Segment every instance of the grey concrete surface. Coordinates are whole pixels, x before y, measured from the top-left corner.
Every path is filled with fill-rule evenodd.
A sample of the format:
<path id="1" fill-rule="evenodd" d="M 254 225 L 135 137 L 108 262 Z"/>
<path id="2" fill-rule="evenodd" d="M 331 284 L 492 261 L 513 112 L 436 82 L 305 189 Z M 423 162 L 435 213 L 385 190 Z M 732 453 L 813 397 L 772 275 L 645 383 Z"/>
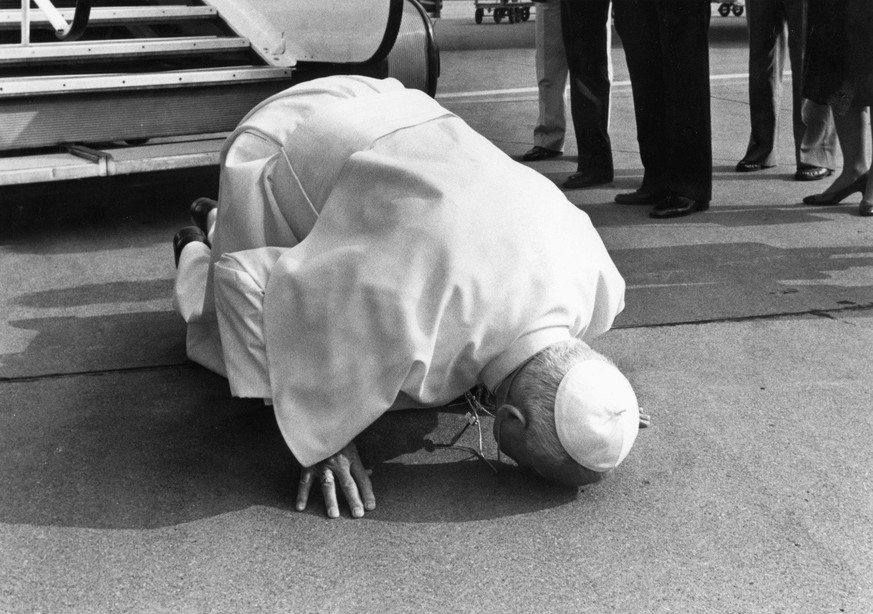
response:
<path id="1" fill-rule="evenodd" d="M 7 211 L 0 240 L 0 612 L 705 612 L 873 612 L 873 500 L 871 490 L 873 419 L 873 222 L 857 216 L 856 200 L 829 209 L 799 206 L 800 198 L 825 186 L 792 182 L 788 134 L 781 137 L 784 165 L 750 176 L 731 172 L 747 140 L 746 84 L 742 44 L 714 44 L 712 84 L 716 181 L 711 211 L 675 220 L 651 221 L 645 209 L 612 205 L 615 192 L 635 188 L 641 177 L 626 70 L 618 48 L 612 127 L 618 177 L 611 187 L 566 193 L 593 219 L 628 283 L 627 309 L 597 345 L 627 372 L 652 420 L 625 463 L 600 483 L 577 490 L 549 486 L 502 463 L 499 474 L 455 451 L 427 452 L 425 441 L 447 441 L 463 422 L 458 408 L 398 413 L 381 419 L 363 438 L 363 453 L 372 467 L 379 508 L 362 519 L 326 520 L 318 503 L 302 514 L 292 510 L 297 469 L 278 432 L 272 414 L 256 402 L 232 399 L 223 380 L 185 361 L 184 330 L 170 303 L 173 267 L 169 241 L 193 197 L 214 190 L 215 176 L 175 177 L 158 184 L 84 184 L 72 191 L 31 194 L 25 209 Z M 531 48 L 444 51 L 439 99 L 512 156 L 528 149 L 536 108 Z M 533 166 L 558 183 L 576 168 L 572 138 L 564 157 Z M 496 458 L 494 443 L 486 433 L 487 455 Z"/>

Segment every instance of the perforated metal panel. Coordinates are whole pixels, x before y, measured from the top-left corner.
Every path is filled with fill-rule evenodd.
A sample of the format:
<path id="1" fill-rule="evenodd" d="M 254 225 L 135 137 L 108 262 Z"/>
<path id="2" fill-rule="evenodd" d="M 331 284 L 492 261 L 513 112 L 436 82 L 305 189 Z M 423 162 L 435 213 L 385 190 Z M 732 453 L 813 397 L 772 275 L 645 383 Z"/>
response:
<path id="1" fill-rule="evenodd" d="M 414 0 L 405 0 L 400 30 L 394 46 L 388 56 L 388 75 L 397 78 L 407 87 L 421 90 L 432 96 L 435 95 L 439 70 L 439 54 L 433 35 L 432 25 L 428 16 L 419 3 Z"/>

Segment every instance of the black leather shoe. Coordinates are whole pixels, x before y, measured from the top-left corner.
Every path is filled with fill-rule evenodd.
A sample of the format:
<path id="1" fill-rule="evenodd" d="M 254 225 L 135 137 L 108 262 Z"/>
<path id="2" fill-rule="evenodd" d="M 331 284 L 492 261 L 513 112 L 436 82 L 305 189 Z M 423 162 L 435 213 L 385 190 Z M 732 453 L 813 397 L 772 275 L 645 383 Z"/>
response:
<path id="1" fill-rule="evenodd" d="M 182 229 L 173 237 L 173 245 L 175 262 L 175 266 L 178 267 L 179 261 L 183 248 L 190 243 L 197 242 L 207 243 L 206 236 L 201 229 L 196 226 L 190 226 Z"/>
<path id="2" fill-rule="evenodd" d="M 614 198 L 614 203 L 625 205 L 652 205 L 656 204 L 665 198 L 666 194 L 662 192 L 649 192 L 639 189 L 633 192 L 617 194 Z"/>
<path id="3" fill-rule="evenodd" d="M 613 179 L 611 176 L 602 174 L 594 174 L 587 172 L 577 172 L 568 177 L 563 184 L 564 189 L 581 189 L 610 183 Z"/>
<path id="4" fill-rule="evenodd" d="M 767 166 L 763 165 L 759 163 L 742 160 L 737 163 L 736 168 L 735 167 L 736 172 L 754 172 L 762 170 L 767 168 L 771 168 L 773 165 Z"/>
<path id="5" fill-rule="evenodd" d="M 659 219 L 677 217 L 688 215 L 700 211 L 706 211 L 709 207 L 709 201 L 699 201 L 676 195 L 671 195 L 664 199 L 656 205 L 650 213 L 650 217 Z"/>
<path id="6" fill-rule="evenodd" d="M 823 167 L 815 167 L 804 167 L 797 170 L 794 176 L 795 180 L 800 181 L 815 181 L 832 175 L 834 170 Z"/>
<path id="7" fill-rule="evenodd" d="M 189 214 L 191 219 L 198 228 L 204 233 L 208 233 L 207 222 L 209 212 L 218 207 L 216 201 L 212 199 L 204 197 L 199 197 L 191 205 L 189 209 Z"/>
<path id="8" fill-rule="evenodd" d="M 523 161 L 538 161 L 557 157 L 562 155 L 561 151 L 551 149 L 539 146 L 534 146 L 534 147 L 521 156 Z"/>

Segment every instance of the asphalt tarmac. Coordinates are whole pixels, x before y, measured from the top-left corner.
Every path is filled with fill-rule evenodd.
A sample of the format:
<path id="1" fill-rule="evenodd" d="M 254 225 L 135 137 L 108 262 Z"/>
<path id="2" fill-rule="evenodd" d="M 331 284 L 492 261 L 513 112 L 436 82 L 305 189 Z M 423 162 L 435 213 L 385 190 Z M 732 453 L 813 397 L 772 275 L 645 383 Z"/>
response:
<path id="1" fill-rule="evenodd" d="M 185 361 L 183 324 L 172 310 L 172 234 L 185 224 L 188 202 L 215 189 L 214 172 L 162 177 L 159 182 L 87 184 L 30 198 L 25 209 L 6 208 L 0 247 L 0 612 L 543 612 L 618 613 L 695 612 L 870 613 L 873 609 L 873 380 L 873 220 L 857 216 L 857 196 L 837 207 L 803 207 L 801 198 L 827 184 L 794 182 L 789 129 L 780 136 L 781 166 L 742 176 L 731 170 L 745 149 L 748 124 L 742 18 L 715 18 L 712 26 L 732 33 L 712 43 L 714 197 L 710 211 L 672 220 L 651 220 L 646 207 L 617 207 L 613 194 L 636 188 L 641 178 L 629 86 L 617 40 L 612 128 L 617 174 L 613 186 L 566 193 L 593 220 L 627 283 L 627 309 L 596 345 L 627 373 L 654 425 L 641 433 L 627 461 L 598 484 L 577 490 L 551 486 L 519 472 L 505 458 L 496 475 L 481 461 L 427 444 L 449 440 L 464 422 L 459 408 L 405 412 L 383 417 L 364 437 L 365 456 L 372 465 L 378 508 L 363 519 L 326 520 L 318 500 L 304 513 L 293 511 L 297 469 L 268 411 L 260 403 L 230 398 L 225 380 Z M 508 44 L 464 49 L 444 44 L 438 99 L 513 157 L 529 149 L 537 109 L 532 48 Z M 570 136 L 564 157 L 531 165 L 557 183 L 575 170 L 575 144 Z M 471 13 L 436 23 L 438 33 L 474 30 Z M 515 37 L 534 24 L 484 23 L 480 32 L 516 28 Z M 497 459 L 487 419 L 486 454 Z M 786 91 L 781 118 L 789 126 L 790 100 Z"/>

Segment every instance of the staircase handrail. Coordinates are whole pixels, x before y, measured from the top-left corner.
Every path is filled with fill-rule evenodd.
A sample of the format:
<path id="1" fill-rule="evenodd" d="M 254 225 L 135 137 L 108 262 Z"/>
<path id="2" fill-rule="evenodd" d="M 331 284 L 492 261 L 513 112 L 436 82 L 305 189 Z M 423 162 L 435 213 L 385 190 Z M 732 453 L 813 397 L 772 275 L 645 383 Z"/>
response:
<path id="1" fill-rule="evenodd" d="M 92 5 L 92 0 L 77 0 L 74 12 L 72 23 L 68 23 L 50 0 L 22 0 L 21 39 L 22 45 L 26 46 L 30 44 L 30 20 L 31 2 L 35 3 L 46 17 L 54 29 L 58 40 L 73 41 L 80 39 L 88 24 Z"/>

